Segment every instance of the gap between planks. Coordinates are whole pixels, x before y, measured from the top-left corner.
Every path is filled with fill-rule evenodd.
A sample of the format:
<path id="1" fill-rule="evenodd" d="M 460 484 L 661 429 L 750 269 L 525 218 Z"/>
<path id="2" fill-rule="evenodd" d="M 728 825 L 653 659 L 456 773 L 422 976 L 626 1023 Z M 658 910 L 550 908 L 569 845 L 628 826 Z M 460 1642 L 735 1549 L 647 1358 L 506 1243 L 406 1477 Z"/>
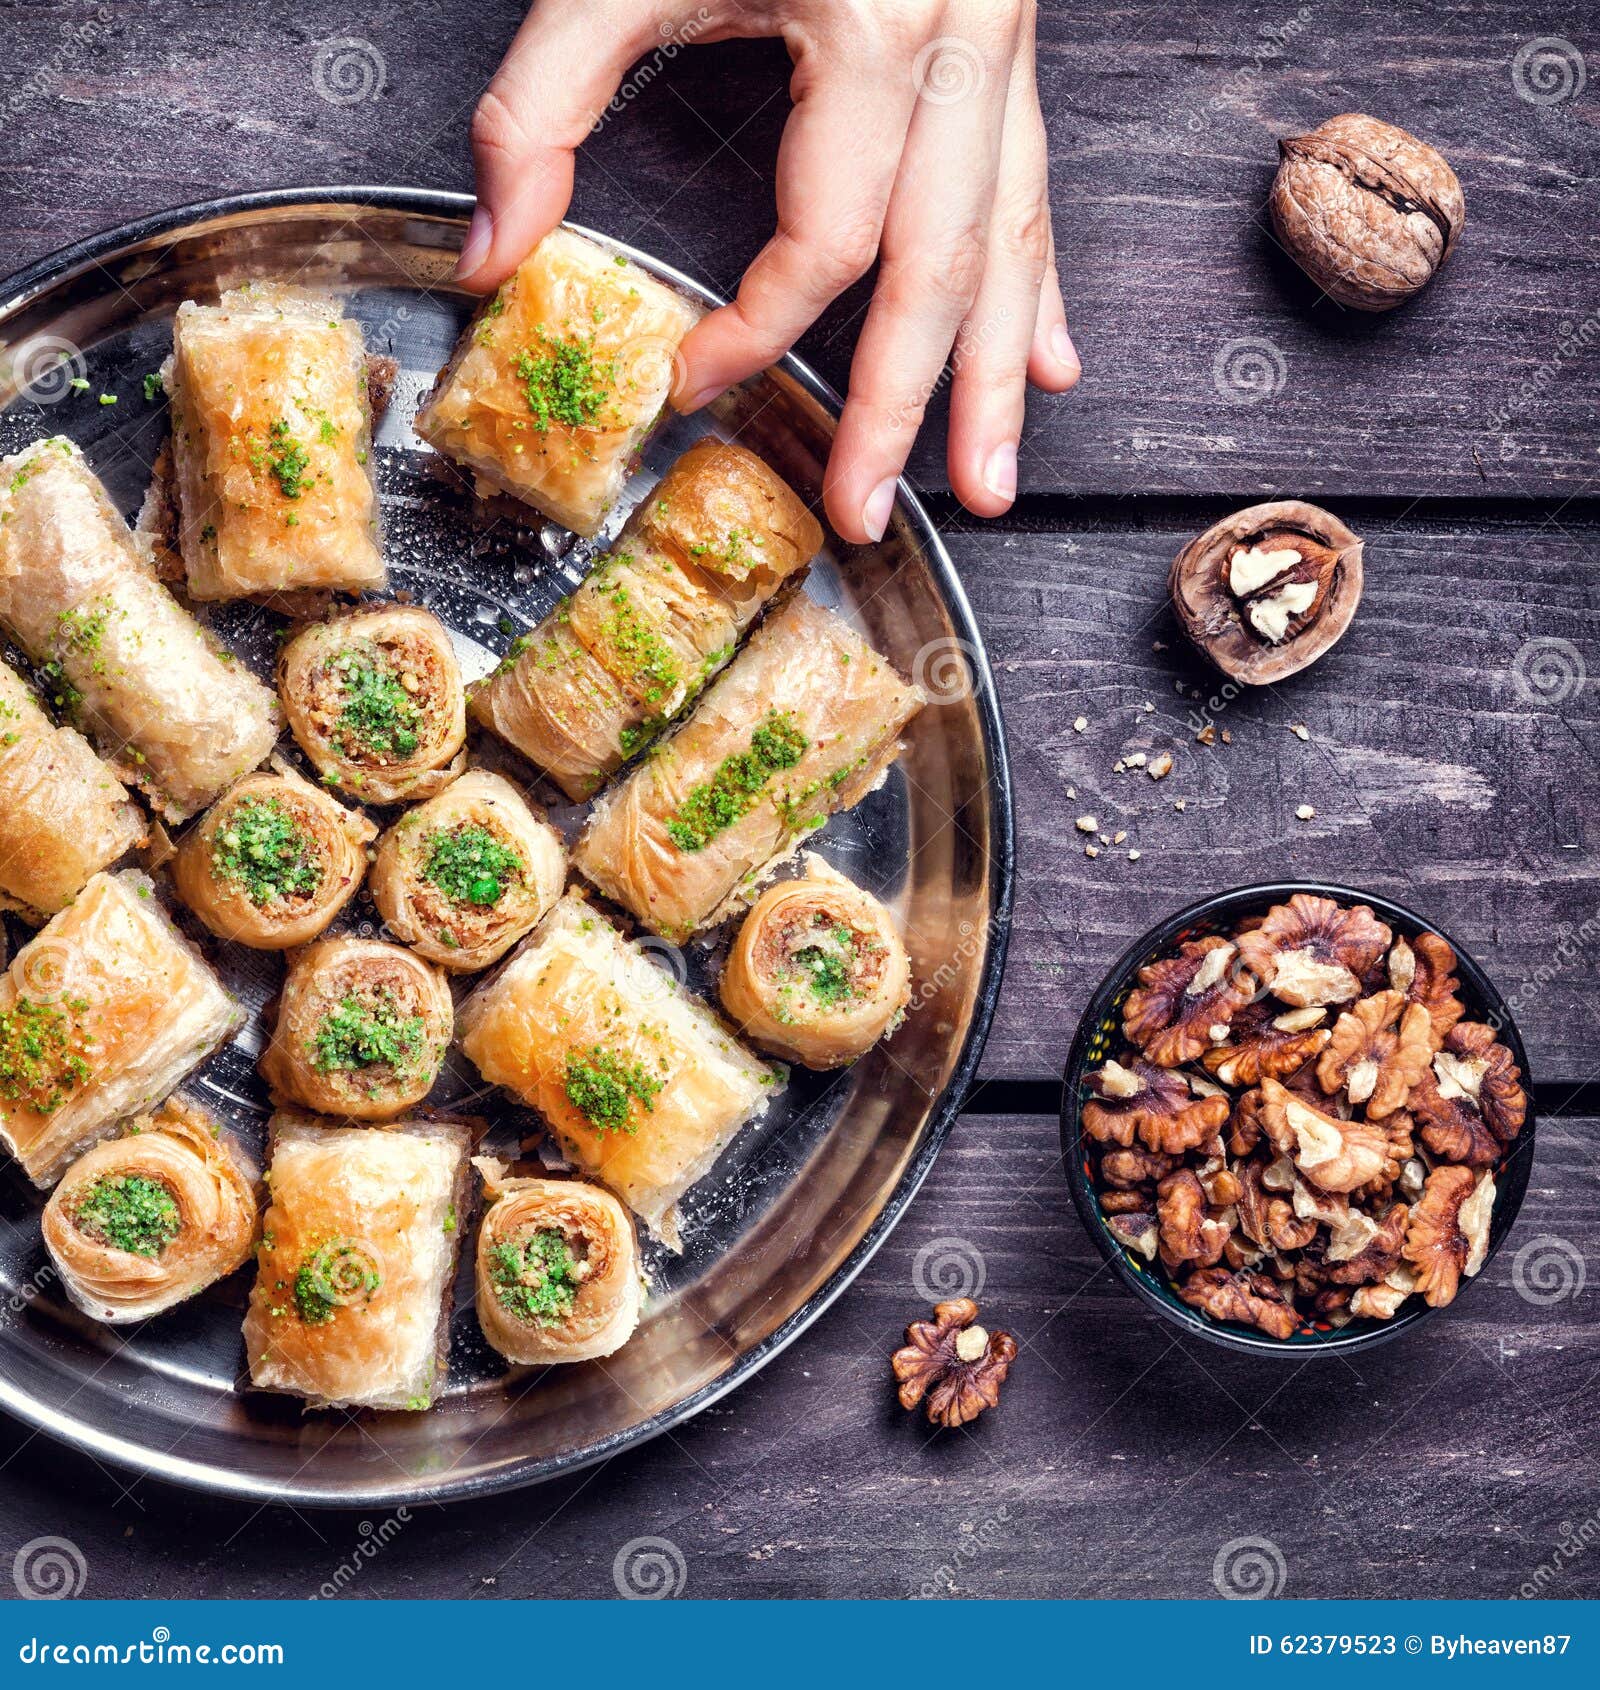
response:
<path id="1" fill-rule="evenodd" d="M 1053 1116 L 1060 1112 L 1062 1085 L 1060 1077 L 980 1079 L 973 1084 L 960 1109 L 961 1114 Z M 1600 1079 L 1572 1083 L 1539 1082 L 1532 1089 L 1537 1114 L 1544 1116 L 1565 1115 L 1600 1116 Z"/>

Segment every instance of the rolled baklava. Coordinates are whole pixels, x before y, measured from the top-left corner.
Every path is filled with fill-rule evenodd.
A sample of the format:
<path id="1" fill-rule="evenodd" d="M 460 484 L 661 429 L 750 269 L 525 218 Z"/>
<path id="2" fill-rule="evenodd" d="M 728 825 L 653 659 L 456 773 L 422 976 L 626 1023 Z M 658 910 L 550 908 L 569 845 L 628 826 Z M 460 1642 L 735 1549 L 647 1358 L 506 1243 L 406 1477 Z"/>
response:
<path id="1" fill-rule="evenodd" d="M 257 1389 L 301 1396 L 310 1408 L 332 1407 L 423 1410 L 431 1406 L 446 1371 L 452 1286 L 470 1191 L 467 1177 L 470 1130 L 455 1122 L 411 1122 L 376 1131 L 282 1113 L 271 1123 L 269 1205 L 264 1218 L 258 1273 L 243 1327 L 251 1378 Z"/>
<path id="2" fill-rule="evenodd" d="M 758 882 L 831 815 L 854 805 L 880 782 L 901 749 L 899 735 L 925 697 L 836 615 L 799 596 L 766 621 L 686 722 L 621 784 L 598 800 L 574 854 L 574 867 L 658 934 L 678 939 L 721 919 L 751 895 Z"/>
<path id="3" fill-rule="evenodd" d="M 163 1312 L 236 1270 L 248 1259 L 255 1238 L 257 1170 L 217 1123 L 196 1105 L 176 1096 L 151 1115 L 138 1117 L 121 1137 L 101 1142 L 69 1167 L 46 1206 L 42 1218 L 43 1239 L 71 1300 L 88 1315 L 109 1324 L 133 1323 Z"/>
<path id="4" fill-rule="evenodd" d="M 560 896 L 565 881 L 566 855 L 560 835 L 532 812 L 512 783 L 489 771 L 470 770 L 434 799 L 408 810 L 380 841 L 372 871 L 371 892 L 392 936 L 451 972 L 469 972 L 490 966 L 532 929 Z"/>
<path id="5" fill-rule="evenodd" d="M 568 893 L 504 968 L 462 1005 L 459 1016 L 460 1047 L 485 1076 L 540 1112 L 579 1171 L 606 1183 L 671 1249 L 680 1249 L 679 1201 L 748 1121 L 763 1113 L 779 1086 L 779 1076 L 739 1045 L 717 1018 L 580 896 Z"/>
<path id="6" fill-rule="evenodd" d="M 727 662 L 753 620 L 786 582 L 797 579 L 821 545 L 821 528 L 797 495 L 757 456 L 739 445 L 707 439 L 688 450 L 630 517 L 612 553 L 600 561 L 580 589 L 515 645 L 493 675 L 474 691 L 470 708 L 475 719 L 512 745 L 577 801 L 588 797 L 612 773 L 678 718 Z"/>
<path id="7" fill-rule="evenodd" d="M 910 963 L 890 913 L 880 901 L 810 853 L 804 876 L 769 886 L 744 919 L 729 956 L 719 988 L 723 1007 L 740 1032 L 760 1047 L 814 1069 L 835 1068 L 859 1058 L 900 1021 L 910 998 Z"/>
<path id="8" fill-rule="evenodd" d="M 0 1139 L 37 1186 L 49 1188 L 66 1164 L 122 1122 L 160 1100 L 241 1025 L 242 1013 L 197 951 L 182 938 L 161 910 L 148 877 L 132 870 L 94 876 L 75 900 L 19 951 L 0 983 Z"/>
<path id="9" fill-rule="evenodd" d="M 40 923 L 69 903 L 94 873 L 107 867 L 144 838 L 145 828 L 140 813 L 113 771 L 74 728 L 57 726 L 39 705 L 27 684 L 5 663 L 0 660 L 0 907 L 11 907 Z"/>
<path id="10" fill-rule="evenodd" d="M 380 605 L 309 625 L 287 642 L 278 660 L 278 687 L 293 735 L 323 780 L 367 803 L 386 804 L 429 798 L 442 790 L 464 769 L 466 726 L 463 680 L 447 628 L 429 611 L 406 605 Z"/>
<path id="11" fill-rule="evenodd" d="M 155 577 L 153 566 L 75 445 L 57 436 L 0 462 L 0 621 L 52 681 L 54 699 L 96 741 L 118 770 L 141 787 L 169 820 L 182 821 L 267 758 L 279 731 L 279 714 L 271 692 L 209 636 Z"/>
<path id="12" fill-rule="evenodd" d="M 248 775 L 217 802 L 184 839 L 169 867 L 179 896 L 215 934 L 256 949 L 281 950 L 305 944 L 322 933 L 358 890 L 366 871 L 366 850 L 378 829 L 361 813 L 346 808 L 284 763 L 273 772 Z"/>
<path id="13" fill-rule="evenodd" d="M 319 1113 L 373 1121 L 393 1119 L 423 1099 L 436 1081 L 452 1036 L 452 1000 L 446 976 L 409 950 L 377 941 L 343 937 L 320 940 L 292 954 L 279 1002 L 276 1027 L 258 1066 L 278 1102 L 294 1103 Z"/>
<path id="14" fill-rule="evenodd" d="M 185 301 L 175 315 L 172 356 L 163 372 L 171 409 L 179 546 L 192 596 L 207 601 L 305 589 L 381 589 L 386 578 L 378 537 L 378 502 L 372 474 L 367 357 L 359 325 L 345 317 L 335 301 L 295 287 L 262 282 L 225 292 L 214 306 Z"/>
<path id="15" fill-rule="evenodd" d="M 476 1306 L 480 1326 L 488 1343 L 514 1364 L 543 1365 L 601 1358 L 617 1351 L 636 1329 L 642 1301 L 642 1284 L 634 1228 L 627 1210 L 608 1192 L 579 1180 L 508 1177 L 502 1165 L 491 1159 L 474 1160 L 484 1179 L 485 1212 L 479 1231 L 476 1260 Z"/>
<path id="16" fill-rule="evenodd" d="M 548 234 L 477 314 L 415 419 L 416 432 L 436 450 L 472 469 L 481 487 L 504 491 L 578 534 L 593 535 L 622 489 L 631 459 L 666 405 L 679 345 L 701 314 L 699 309 L 622 257 L 563 227 Z"/>

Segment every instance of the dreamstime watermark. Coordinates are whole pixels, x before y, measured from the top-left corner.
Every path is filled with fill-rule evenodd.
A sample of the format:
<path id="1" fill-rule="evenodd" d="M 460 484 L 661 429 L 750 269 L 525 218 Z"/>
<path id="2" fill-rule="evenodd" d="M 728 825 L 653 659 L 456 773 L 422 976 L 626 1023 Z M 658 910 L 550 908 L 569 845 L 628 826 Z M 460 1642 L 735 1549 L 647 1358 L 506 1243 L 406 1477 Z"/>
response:
<path id="1" fill-rule="evenodd" d="M 1246 1537 L 1232 1540 L 1221 1546 L 1213 1560 L 1212 1579 L 1217 1592 L 1226 1600 L 1257 1600 L 1275 1598 L 1281 1595 L 1287 1581 L 1286 1561 L 1279 1547 L 1269 1539 L 1258 1537 Z"/>
<path id="2" fill-rule="evenodd" d="M 921 384 L 912 396 L 889 412 L 886 418 L 888 428 L 893 432 L 919 428 L 928 406 L 935 396 L 952 377 L 954 370 L 988 345 L 997 333 L 1012 321 L 1014 314 L 1008 306 L 1001 306 L 976 325 L 964 323 L 958 333 L 952 356 L 932 381 Z"/>
<path id="3" fill-rule="evenodd" d="M 36 404 L 53 405 L 69 397 L 85 380 L 85 361 L 81 348 L 62 336 L 43 334 L 22 342 L 12 353 L 8 373 L 9 385 Z"/>
<path id="4" fill-rule="evenodd" d="M 931 1304 L 957 1298 L 975 1299 L 982 1293 L 986 1280 L 986 1261 L 981 1251 L 967 1239 L 953 1237 L 935 1239 L 918 1251 L 913 1266 L 913 1284 L 919 1296 Z"/>
<path id="5" fill-rule="evenodd" d="M 81 50 L 109 31 L 115 16 L 108 8 L 100 7 L 83 23 L 61 25 L 59 45 L 32 69 L 18 86 L 6 95 L 5 110 L 10 115 L 16 115 L 37 101 L 48 97 L 58 86 L 68 65 Z"/>
<path id="6" fill-rule="evenodd" d="M 925 644 L 918 650 L 912 665 L 912 678 L 932 702 L 938 704 L 955 703 L 970 698 L 975 690 L 974 677 L 978 660 L 978 653 L 971 643 L 952 636 L 947 636 Z"/>
<path id="7" fill-rule="evenodd" d="M 613 1581 L 619 1595 L 626 1600 L 664 1600 L 680 1595 L 687 1584 L 688 1570 L 683 1552 L 667 1538 L 642 1537 L 631 1540 L 620 1548 L 613 1561 Z"/>
<path id="8" fill-rule="evenodd" d="M 1498 433 L 1544 401 L 1550 388 L 1569 365 L 1600 343 L 1600 312 L 1593 312 L 1578 322 L 1565 318 L 1558 324 L 1555 353 L 1544 360 L 1524 379 L 1510 399 L 1484 418 L 1485 431 Z"/>
<path id="9" fill-rule="evenodd" d="M 56 1280 L 57 1276 L 53 1263 L 47 1261 L 38 1268 L 30 1278 L 9 1295 L 2 1307 L 7 1317 L 19 1315 L 26 1311 L 37 1298 Z"/>
<path id="10" fill-rule="evenodd" d="M 19 1597 L 26 1600 L 61 1600 L 76 1597 L 85 1587 L 88 1575 L 86 1558 L 76 1544 L 67 1538 L 48 1536 L 25 1543 L 16 1553 L 13 1562 L 13 1581 Z"/>
<path id="11" fill-rule="evenodd" d="M 917 53 L 912 66 L 912 81 L 918 97 L 936 105 L 953 105 L 981 91 L 987 80 L 987 71 L 982 54 L 974 43 L 960 36 L 941 36 L 930 41 Z"/>
<path id="12" fill-rule="evenodd" d="M 1539 1596 L 1569 1567 L 1584 1555 L 1600 1538 L 1600 1514 L 1592 1513 L 1577 1524 L 1565 1521 L 1560 1526 L 1560 1540 L 1552 1548 L 1550 1554 L 1518 1588 L 1514 1599 L 1533 1599 Z"/>
<path id="13" fill-rule="evenodd" d="M 348 1557 L 339 1563 L 331 1575 L 309 1599 L 332 1599 L 340 1595 L 381 1552 L 397 1538 L 412 1516 L 407 1506 L 400 1506 L 395 1513 L 376 1526 L 369 1520 L 361 1520 L 358 1529 L 360 1539 Z"/>
<path id="14" fill-rule="evenodd" d="M 1585 964 L 1600 941 L 1600 912 L 1595 912 L 1575 928 L 1569 923 L 1558 923 L 1556 941 L 1548 961 L 1539 965 L 1528 979 L 1506 997 L 1507 1016 L 1514 1016 L 1537 1001 L 1559 976 L 1576 964 Z M 1497 1033 L 1505 1023 L 1500 1016 L 1492 1014 L 1486 1018 Z"/>
<path id="15" fill-rule="evenodd" d="M 1517 96 L 1527 103 L 1540 106 L 1564 104 L 1576 99 L 1584 90 L 1587 78 L 1585 57 L 1572 42 L 1560 37 L 1538 37 L 1522 43 L 1513 58 L 1510 72 Z"/>
<path id="16" fill-rule="evenodd" d="M 1588 678 L 1585 661 L 1578 647 L 1570 641 L 1556 636 L 1541 636 L 1525 641 L 1514 655 L 1511 666 L 1512 682 L 1518 697 L 1525 703 L 1538 707 L 1560 705 L 1575 697 Z"/>
<path id="17" fill-rule="evenodd" d="M 597 133 L 608 119 L 623 112 L 635 97 L 650 85 L 683 48 L 691 44 L 713 21 L 711 10 L 702 6 L 692 17 L 680 23 L 665 20 L 658 27 L 662 40 L 650 55 L 637 66 L 621 84 L 604 111 L 594 114 L 591 120 L 591 133 Z"/>
<path id="18" fill-rule="evenodd" d="M 1214 389 L 1220 398 L 1235 405 L 1256 405 L 1280 393 L 1287 381 L 1287 362 L 1281 349 L 1267 337 L 1251 336 L 1229 339 L 1219 348 L 1213 360 L 1212 374 Z"/>
<path id="19" fill-rule="evenodd" d="M 387 64 L 384 55 L 375 44 L 362 38 L 340 37 L 318 43 L 313 59 L 312 74 L 313 85 L 318 96 L 330 105 L 343 106 L 378 100 L 386 86 Z"/>
<path id="20" fill-rule="evenodd" d="M 999 920 L 992 920 L 986 927 L 964 920 L 958 924 L 959 942 L 954 951 L 946 954 L 935 969 L 920 980 L 914 988 L 907 1010 L 908 1016 L 944 994 L 961 979 L 964 966 L 983 950 L 987 932 L 999 930 L 1004 926 Z"/>
<path id="21" fill-rule="evenodd" d="M 1007 1504 L 1001 1504 L 991 1515 L 975 1525 L 965 1521 L 951 1554 L 917 1587 L 916 1596 L 921 1599 L 931 1599 L 954 1594 L 957 1575 L 1000 1540 L 1010 1520 Z"/>
<path id="22" fill-rule="evenodd" d="M 1260 31 L 1260 39 L 1254 44 L 1250 62 L 1229 77 L 1199 111 L 1190 114 L 1186 124 L 1191 134 L 1197 134 L 1207 128 L 1214 117 L 1224 112 L 1246 112 L 1249 108 L 1248 97 L 1267 72 L 1268 68 L 1284 57 L 1286 48 L 1307 29 L 1316 9 L 1310 6 L 1302 6 L 1293 16 L 1284 21 L 1263 26 Z"/>
<path id="23" fill-rule="evenodd" d="M 1530 1305 L 1545 1307 L 1582 1294 L 1586 1281 L 1586 1261 L 1581 1251 L 1568 1240 L 1554 1235 L 1542 1234 L 1528 1241 L 1518 1250 L 1512 1265 L 1512 1281 L 1517 1294 Z"/>

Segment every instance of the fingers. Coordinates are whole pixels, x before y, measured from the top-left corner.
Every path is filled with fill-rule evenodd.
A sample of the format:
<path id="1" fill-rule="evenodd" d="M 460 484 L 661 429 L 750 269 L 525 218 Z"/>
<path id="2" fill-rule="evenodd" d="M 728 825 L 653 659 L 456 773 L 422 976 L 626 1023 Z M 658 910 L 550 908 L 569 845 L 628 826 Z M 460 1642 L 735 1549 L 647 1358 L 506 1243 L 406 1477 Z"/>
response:
<path id="1" fill-rule="evenodd" d="M 1027 379 L 1051 253 L 1047 145 L 1033 74 L 1032 16 L 1025 17 L 1008 89 L 995 200 L 981 285 L 956 339 L 948 450 L 950 484 L 963 504 L 979 516 L 994 517 L 1007 510 L 1015 498 Z M 1052 351 L 1048 374 L 1061 376 Z"/>
<path id="2" fill-rule="evenodd" d="M 956 336 L 977 294 L 986 264 L 991 209 L 1000 160 L 1010 61 L 1016 42 L 1016 18 L 990 0 L 966 0 L 946 12 L 947 35 L 918 61 L 920 92 L 884 225 L 881 273 L 852 364 L 850 386 L 825 481 L 825 502 L 831 521 L 845 539 L 860 543 L 882 538 L 893 503 L 895 484 Z"/>
<path id="3" fill-rule="evenodd" d="M 1039 297 L 1033 340 L 1028 360 L 1028 379 L 1032 385 L 1055 394 L 1065 392 L 1076 386 L 1081 374 L 1081 362 L 1067 325 L 1056 264 L 1054 241 L 1052 237 Z"/>
<path id="4" fill-rule="evenodd" d="M 909 52 L 898 54 L 885 41 L 856 39 L 800 56 L 791 88 L 795 104 L 785 129 L 777 164 L 778 230 L 746 271 L 735 302 L 710 314 L 687 336 L 682 349 L 688 367 L 676 403 L 689 411 L 781 357 L 833 301 L 869 269 L 877 253 L 883 222 L 915 100 Z"/>
<path id="5" fill-rule="evenodd" d="M 471 136 L 478 201 L 457 267 L 457 280 L 474 291 L 489 292 L 498 286 L 564 215 L 572 193 L 574 148 L 591 132 L 628 67 L 648 43 L 657 41 L 657 6 L 633 0 L 540 0 L 528 15 L 473 115 Z"/>

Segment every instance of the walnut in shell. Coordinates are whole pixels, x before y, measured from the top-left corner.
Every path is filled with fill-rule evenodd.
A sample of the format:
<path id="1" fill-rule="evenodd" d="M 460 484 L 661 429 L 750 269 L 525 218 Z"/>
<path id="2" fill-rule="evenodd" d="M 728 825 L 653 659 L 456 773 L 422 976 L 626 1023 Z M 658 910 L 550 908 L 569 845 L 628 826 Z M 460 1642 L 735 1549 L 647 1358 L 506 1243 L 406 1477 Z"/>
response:
<path id="1" fill-rule="evenodd" d="M 1253 505 L 1215 524 L 1180 550 L 1170 570 L 1169 591 L 1181 627 L 1198 650 L 1232 679 L 1251 686 L 1276 683 L 1306 667 L 1332 647 L 1348 628 L 1360 600 L 1363 583 L 1363 543 L 1332 514 L 1304 501 L 1288 500 Z"/>
<path id="2" fill-rule="evenodd" d="M 1432 279 L 1455 245 L 1465 221 L 1463 189 L 1450 166 L 1436 150 L 1400 128 L 1361 114 L 1341 114 L 1308 134 L 1280 139 L 1281 162 L 1269 198 L 1269 214 L 1280 243 L 1311 280 L 1337 303 L 1368 312 L 1384 312 L 1407 301 Z"/>

